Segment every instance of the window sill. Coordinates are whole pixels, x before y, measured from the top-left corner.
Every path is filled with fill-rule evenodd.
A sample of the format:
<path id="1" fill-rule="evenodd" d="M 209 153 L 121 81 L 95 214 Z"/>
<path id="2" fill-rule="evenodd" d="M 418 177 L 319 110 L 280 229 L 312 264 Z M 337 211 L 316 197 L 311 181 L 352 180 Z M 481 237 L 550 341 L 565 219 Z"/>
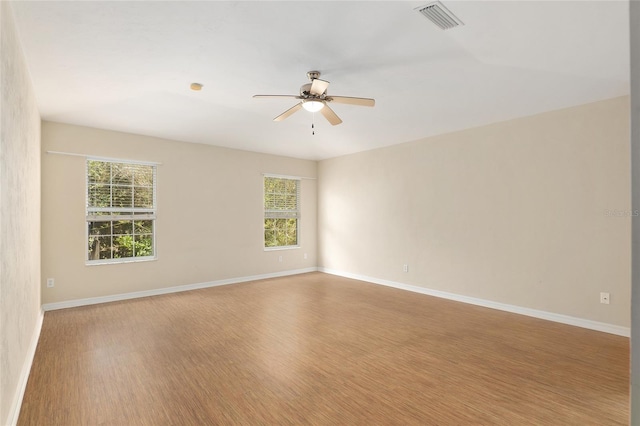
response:
<path id="1" fill-rule="evenodd" d="M 145 257 L 137 258 L 109 260 L 85 261 L 85 266 L 110 265 L 117 264 L 134 263 L 147 262 L 152 261 L 156 261 L 158 257 L 154 256 L 155 257 Z"/>
<path id="2" fill-rule="evenodd" d="M 296 246 L 286 246 L 268 247 L 264 247 L 264 251 L 273 251 L 290 250 L 299 249 L 302 247 L 298 245 Z"/>

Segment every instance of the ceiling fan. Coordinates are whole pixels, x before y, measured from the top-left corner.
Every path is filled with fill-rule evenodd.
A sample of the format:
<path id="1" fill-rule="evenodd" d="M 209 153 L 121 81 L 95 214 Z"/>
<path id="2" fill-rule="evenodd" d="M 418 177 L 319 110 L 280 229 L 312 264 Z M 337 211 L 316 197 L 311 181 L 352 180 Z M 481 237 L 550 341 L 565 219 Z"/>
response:
<path id="1" fill-rule="evenodd" d="M 325 118 L 333 125 L 337 125 L 343 122 L 327 104 L 331 102 L 361 106 L 373 107 L 376 104 L 374 99 L 367 98 L 336 96 L 328 96 L 327 89 L 330 83 L 319 79 L 321 73 L 318 71 L 310 71 L 306 74 L 311 82 L 301 86 L 299 95 L 254 95 L 253 98 L 292 98 L 299 99 L 300 102 L 273 119 L 273 121 L 281 121 L 287 118 L 299 110 L 303 108 L 308 111 L 313 112 L 320 111 Z"/>

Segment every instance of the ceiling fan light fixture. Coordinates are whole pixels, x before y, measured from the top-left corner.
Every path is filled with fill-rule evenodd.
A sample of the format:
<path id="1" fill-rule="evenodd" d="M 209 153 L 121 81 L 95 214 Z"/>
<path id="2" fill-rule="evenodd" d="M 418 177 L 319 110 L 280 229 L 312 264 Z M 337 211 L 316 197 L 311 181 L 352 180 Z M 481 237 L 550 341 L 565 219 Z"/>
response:
<path id="1" fill-rule="evenodd" d="M 310 112 L 316 112 L 321 110 L 324 106 L 324 102 L 316 100 L 305 100 L 307 101 L 303 101 L 302 105 L 304 109 Z"/>

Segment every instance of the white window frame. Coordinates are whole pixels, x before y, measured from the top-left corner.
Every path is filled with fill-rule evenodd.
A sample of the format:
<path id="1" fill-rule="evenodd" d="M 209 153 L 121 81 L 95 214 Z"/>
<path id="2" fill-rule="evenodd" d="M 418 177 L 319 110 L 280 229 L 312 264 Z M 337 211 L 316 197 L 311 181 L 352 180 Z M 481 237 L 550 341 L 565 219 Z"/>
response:
<path id="1" fill-rule="evenodd" d="M 301 246 L 301 225 L 301 183 L 302 179 L 300 177 L 272 174 L 263 174 L 262 184 L 263 192 L 262 202 L 264 215 L 263 214 L 262 229 L 263 247 L 264 251 L 275 251 L 282 250 L 299 249 Z M 283 214 L 283 210 L 267 210 L 264 204 L 265 194 L 264 190 L 265 184 L 265 180 L 269 178 L 276 179 L 294 180 L 297 181 L 297 190 L 296 199 L 297 205 L 295 211 L 290 211 L 291 215 Z M 275 219 L 280 218 L 292 218 L 296 218 L 296 245 L 278 246 L 273 246 L 267 247 L 264 237 L 264 224 L 265 220 L 271 218 Z"/>
<path id="2" fill-rule="evenodd" d="M 89 266 L 94 265 L 128 263 L 151 261 L 157 260 L 156 220 L 157 216 L 157 163 L 152 163 L 139 161 L 114 159 L 99 157 L 86 157 L 85 166 L 85 195 L 86 199 L 85 206 L 85 237 L 84 241 L 85 251 L 85 264 Z M 132 165 L 142 165 L 152 167 L 153 173 L 153 186 L 152 190 L 153 204 L 153 208 L 132 208 L 96 207 L 89 207 L 89 161 L 119 164 Z M 89 252 L 87 248 L 89 237 L 89 223 L 97 221 L 114 221 L 117 220 L 150 220 L 153 222 L 152 231 L 152 238 L 153 256 L 147 256 L 120 258 L 102 259 L 93 260 L 89 258 Z M 117 212 L 124 211 L 133 213 L 128 215 L 103 215 L 95 216 L 90 213 L 111 212 Z M 134 232 L 131 236 L 135 236 L 135 227 Z"/>

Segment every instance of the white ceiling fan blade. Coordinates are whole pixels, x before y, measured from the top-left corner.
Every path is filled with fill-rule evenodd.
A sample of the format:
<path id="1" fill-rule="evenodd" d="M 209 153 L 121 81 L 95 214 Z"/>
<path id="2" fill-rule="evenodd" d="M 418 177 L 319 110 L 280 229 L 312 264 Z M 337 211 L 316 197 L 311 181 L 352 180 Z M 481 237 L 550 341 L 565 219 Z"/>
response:
<path id="1" fill-rule="evenodd" d="M 309 89 L 310 94 L 320 96 L 325 93 L 330 83 L 327 81 L 322 80 L 318 79 L 313 79 L 312 82 L 310 90 Z"/>
<path id="2" fill-rule="evenodd" d="M 281 121 L 287 118 L 302 108 L 302 102 L 300 102 L 280 115 L 273 119 L 273 121 Z"/>
<path id="3" fill-rule="evenodd" d="M 373 107 L 375 104 L 375 100 L 370 98 L 349 97 L 341 96 L 331 96 L 327 101 L 344 104 L 348 104 L 360 106 L 364 106 Z"/>
<path id="4" fill-rule="evenodd" d="M 325 104 L 325 105 L 320 111 L 325 118 L 334 126 L 339 124 L 343 122 L 329 106 Z"/>
<path id="5" fill-rule="evenodd" d="M 300 96 L 292 95 L 254 95 L 253 98 L 283 98 L 283 99 L 287 98 L 291 98 L 300 99 Z"/>

